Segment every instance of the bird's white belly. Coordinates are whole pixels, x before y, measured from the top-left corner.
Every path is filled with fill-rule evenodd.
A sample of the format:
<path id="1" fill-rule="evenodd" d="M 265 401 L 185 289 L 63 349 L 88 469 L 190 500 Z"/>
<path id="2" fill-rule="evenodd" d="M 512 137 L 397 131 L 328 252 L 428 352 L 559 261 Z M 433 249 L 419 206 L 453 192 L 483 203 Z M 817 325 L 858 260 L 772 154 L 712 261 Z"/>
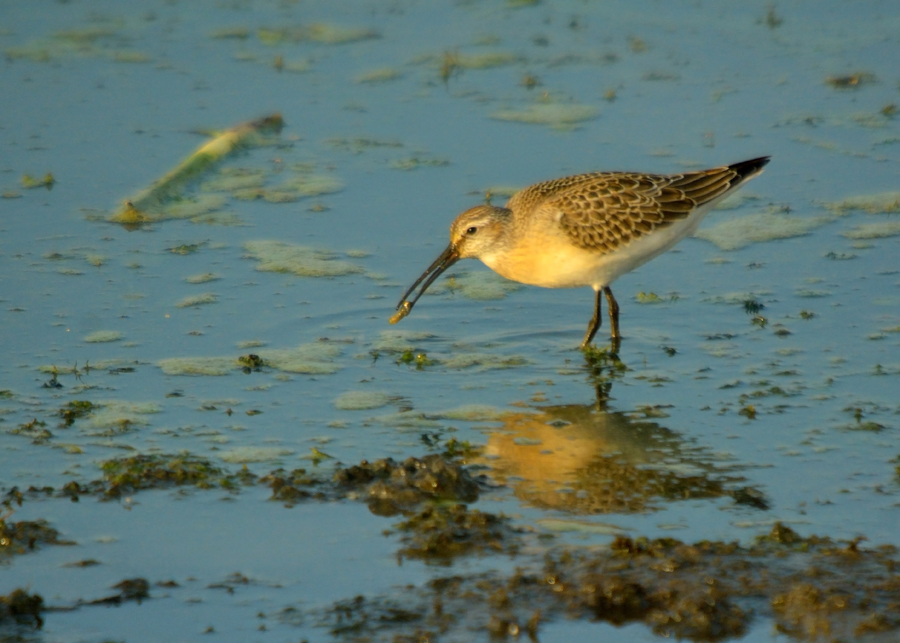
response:
<path id="1" fill-rule="evenodd" d="M 696 230 L 707 210 L 690 215 L 688 219 L 676 222 L 665 227 L 656 229 L 650 234 L 643 236 L 624 247 L 602 257 L 595 270 L 592 279 L 585 284 L 598 288 L 609 285 L 620 276 L 633 270 L 670 249 L 682 239 L 693 234 Z"/>

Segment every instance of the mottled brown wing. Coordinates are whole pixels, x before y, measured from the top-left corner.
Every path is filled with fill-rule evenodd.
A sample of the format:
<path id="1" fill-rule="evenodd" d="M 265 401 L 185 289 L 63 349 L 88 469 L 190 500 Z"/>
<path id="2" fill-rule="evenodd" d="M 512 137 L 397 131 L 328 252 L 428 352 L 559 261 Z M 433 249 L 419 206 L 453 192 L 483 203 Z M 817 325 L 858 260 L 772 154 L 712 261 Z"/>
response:
<path id="1" fill-rule="evenodd" d="M 625 245 L 656 229 L 686 218 L 698 207 L 720 196 L 739 183 L 743 176 L 729 166 L 700 172 L 672 175 L 650 175 L 634 173 L 600 173 L 570 178 L 579 179 L 553 193 L 549 193 L 541 202 L 560 211 L 560 226 L 577 246 L 590 250 L 610 251 Z M 539 184 L 536 188 L 547 185 Z"/>
<path id="2" fill-rule="evenodd" d="M 532 185 L 514 194 L 508 201 L 505 207 L 509 209 L 521 210 L 529 210 L 548 199 L 577 186 L 599 179 L 611 173 L 595 172 L 564 177 L 543 182 Z"/>

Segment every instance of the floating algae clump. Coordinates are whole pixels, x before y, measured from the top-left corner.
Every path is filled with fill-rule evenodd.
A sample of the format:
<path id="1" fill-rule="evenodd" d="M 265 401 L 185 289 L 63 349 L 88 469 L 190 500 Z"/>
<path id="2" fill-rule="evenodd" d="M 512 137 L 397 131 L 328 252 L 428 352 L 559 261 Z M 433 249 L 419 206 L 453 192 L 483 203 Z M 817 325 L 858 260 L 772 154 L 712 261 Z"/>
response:
<path id="1" fill-rule="evenodd" d="M 226 451 L 220 451 L 218 454 L 223 461 L 231 463 L 250 463 L 263 462 L 277 460 L 283 457 L 292 455 L 294 451 L 285 448 L 273 447 L 257 447 L 245 446 Z"/>
<path id="2" fill-rule="evenodd" d="M 200 190 L 208 192 L 217 192 L 222 191 L 231 192 L 242 189 L 262 187 L 265 183 L 266 178 L 264 170 L 258 169 L 234 168 L 222 168 L 216 177 L 208 179 L 200 185 Z"/>
<path id="3" fill-rule="evenodd" d="M 845 237 L 852 239 L 873 239 L 900 235 L 900 221 L 889 221 L 885 222 L 872 223 L 859 225 L 852 229 L 841 233 Z"/>
<path id="4" fill-rule="evenodd" d="M 470 404 L 434 413 L 435 417 L 452 420 L 469 421 L 496 421 L 502 419 L 504 412 L 500 409 L 491 405 Z"/>
<path id="5" fill-rule="evenodd" d="M 288 191 L 294 191 L 303 196 L 316 196 L 338 192 L 342 190 L 344 186 L 343 182 L 339 179 L 333 176 L 325 174 L 309 174 L 307 175 L 300 175 L 293 179 L 290 179 L 281 185 L 280 189 Z"/>
<path id="6" fill-rule="evenodd" d="M 304 374 L 331 374 L 337 372 L 341 367 L 333 361 L 342 353 L 337 345 L 327 342 L 317 342 L 302 345 L 291 349 L 267 349 L 258 353 L 264 364 L 285 372 Z"/>
<path id="7" fill-rule="evenodd" d="M 341 191 L 345 184 L 339 179 L 329 174 L 310 174 L 302 171 L 300 174 L 281 183 L 273 186 L 255 185 L 234 188 L 231 193 L 234 198 L 242 200 L 250 200 L 261 199 L 273 203 L 287 203 L 297 201 L 302 198 L 333 193 Z"/>
<path id="8" fill-rule="evenodd" d="M 380 408 L 385 406 L 391 402 L 392 397 L 384 393 L 371 391 L 347 391 L 334 400 L 334 406 L 339 410 L 364 410 Z"/>
<path id="9" fill-rule="evenodd" d="M 255 269 L 262 271 L 288 273 L 308 277 L 330 277 L 364 273 L 363 267 L 347 261 L 336 259 L 336 254 L 330 251 L 304 246 L 296 245 L 270 240 L 249 241 L 243 245 L 248 256 L 260 262 Z"/>
<path id="10" fill-rule="evenodd" d="M 50 526 L 45 520 L 12 522 L 7 517 L 0 517 L 0 561 L 4 561 L 14 555 L 21 555 L 35 550 L 37 545 L 46 544 L 55 544 L 64 545 L 75 544 L 68 541 L 61 540 L 59 532 Z"/>
<path id="11" fill-rule="evenodd" d="M 320 43 L 337 45 L 351 43 L 380 37 L 379 33 L 373 29 L 349 27 L 328 23 L 313 23 L 305 26 L 281 28 L 260 28 L 257 34 L 260 42 L 266 45 L 274 46 L 289 42 L 311 41 Z"/>
<path id="12" fill-rule="evenodd" d="M 89 415 L 93 410 L 95 405 L 89 401 L 79 400 L 74 400 L 69 402 L 56 413 L 62 418 L 63 426 L 71 426 L 75 420 Z"/>
<path id="13" fill-rule="evenodd" d="M 339 640 L 433 641 L 429 628 L 440 628 L 441 640 L 470 640 L 472 632 L 486 632 L 498 641 L 550 639 L 541 629 L 547 624 L 559 624 L 558 634 L 579 623 L 579 632 L 603 623 L 630 631 L 631 638 L 700 641 L 771 639 L 798 641 L 896 641 L 900 621 L 896 593 L 896 549 L 884 547 L 868 550 L 815 537 L 804 538 L 777 524 L 778 539 L 762 540 L 748 547 L 720 541 L 703 541 L 691 545 L 671 538 L 618 537 L 607 547 L 555 547 L 539 560 L 528 563 L 527 537 L 504 522 L 456 510 L 420 512 L 399 526 L 406 555 L 464 552 L 467 538 L 477 545 L 470 550 L 519 551 L 515 571 L 483 573 L 455 568 L 442 575 L 432 574 L 427 582 L 385 594 L 371 594 L 337 602 L 317 615 Z M 282 611 L 283 622 L 301 624 L 295 611 Z M 425 559 L 444 563 L 438 554 Z M 583 640 L 576 636 L 562 637 L 558 640 Z M 644 624 L 646 634 L 633 625 Z"/>
<path id="14" fill-rule="evenodd" d="M 448 83 L 450 79 L 458 75 L 465 69 L 474 70 L 495 68 L 517 63 L 525 60 L 520 56 L 514 53 L 499 51 L 493 51 L 471 54 L 462 54 L 456 51 L 446 51 L 442 54 L 419 56 L 413 62 L 418 63 L 427 63 L 437 66 L 439 76 L 444 83 Z"/>
<path id="15" fill-rule="evenodd" d="M 143 402 L 139 403 L 116 400 L 92 403 L 91 413 L 89 417 L 89 426 L 96 430 L 91 434 L 108 436 L 124 433 L 136 426 L 146 426 L 148 422 L 145 416 L 159 413 L 161 409 L 160 405 L 150 402 Z"/>
<path id="16" fill-rule="evenodd" d="M 221 209 L 226 203 L 226 198 L 220 194 L 202 194 L 188 198 L 181 198 L 177 200 L 166 203 L 158 212 L 159 220 L 168 219 L 196 219 L 202 215 L 214 212 Z"/>
<path id="17" fill-rule="evenodd" d="M 835 220 L 838 215 L 824 215 L 805 217 L 792 216 L 777 212 L 764 212 L 727 220 L 710 227 L 699 230 L 695 236 L 713 243 L 723 250 L 736 250 L 756 242 L 762 242 L 788 238 L 804 235 L 819 227 Z"/>
<path id="18" fill-rule="evenodd" d="M 372 347 L 375 351 L 391 353 L 402 353 L 414 350 L 420 342 L 434 339 L 435 335 L 426 332 L 422 332 L 399 330 L 385 330 L 380 333 L 378 338 Z"/>
<path id="19" fill-rule="evenodd" d="M 267 486 L 273 491 L 269 500 L 283 502 L 287 507 L 291 507 L 301 501 L 312 497 L 314 493 L 304 488 L 316 485 L 318 481 L 307 474 L 305 469 L 298 469 L 288 472 L 283 469 L 278 469 L 258 479 L 259 483 Z M 325 496 L 320 492 L 316 492 L 317 496 L 321 498 Z"/>
<path id="20" fill-rule="evenodd" d="M 240 367 L 236 359 L 228 357 L 204 357 L 182 358 L 169 358 L 160 360 L 157 364 L 166 375 L 196 375 L 219 376 L 226 375 L 231 371 Z"/>
<path id="21" fill-rule="evenodd" d="M 102 331 L 96 331 L 84 337 L 84 341 L 88 343 L 101 343 L 118 341 L 124 337 L 123 333 L 116 331 L 100 330 Z"/>
<path id="22" fill-rule="evenodd" d="M 900 192 L 893 191 L 852 197 L 839 201 L 825 203 L 826 208 L 836 213 L 843 214 L 853 211 L 863 211 L 871 214 L 892 213 L 900 212 Z"/>
<path id="23" fill-rule="evenodd" d="M 443 425 L 434 419 L 434 416 L 417 410 L 407 410 L 369 418 L 369 421 L 376 422 L 382 425 L 391 427 L 394 429 L 416 429 L 439 428 Z"/>
<path id="24" fill-rule="evenodd" d="M 186 297 L 176 303 L 176 307 L 183 308 L 194 307 L 202 305 L 217 303 L 217 295 L 213 293 L 202 293 L 204 294 L 195 295 Z"/>
<path id="25" fill-rule="evenodd" d="M 429 166 L 436 167 L 450 166 L 450 162 L 446 159 L 421 155 L 417 155 L 405 158 L 392 160 L 389 164 L 391 168 L 399 170 L 408 171 L 415 170 L 421 167 L 425 167 Z"/>
<path id="26" fill-rule="evenodd" d="M 148 455 L 142 454 L 125 458 L 114 459 L 103 462 L 100 467 L 103 472 L 103 494 L 108 497 L 118 497 L 142 489 L 188 485 L 204 488 L 233 486 L 233 481 L 227 473 L 207 460 L 189 454 L 171 455 L 158 454 Z"/>
<path id="27" fill-rule="evenodd" d="M 475 370 L 479 372 L 488 370 L 516 368 L 531 363 L 527 359 L 521 356 L 502 356 L 484 353 L 470 353 L 466 354 L 457 354 L 441 361 L 447 369 L 460 369 L 473 367 L 477 367 Z"/>
<path id="28" fill-rule="evenodd" d="M 142 52 L 120 48 L 131 39 L 122 30 L 124 21 L 115 21 L 116 28 L 93 26 L 59 31 L 46 38 L 34 39 L 21 46 L 8 48 L 3 51 L 8 60 L 29 59 L 36 62 L 48 62 L 61 59 L 70 59 L 78 57 L 93 58 L 104 58 L 117 62 L 148 62 L 151 58 Z"/>
<path id="29" fill-rule="evenodd" d="M 306 27 L 306 37 L 311 41 L 328 44 L 345 44 L 365 40 L 379 38 L 379 34 L 375 29 L 349 27 L 327 23 L 314 23 Z"/>
<path id="30" fill-rule="evenodd" d="M 44 621 L 40 614 L 44 609 L 44 598 L 39 594 L 29 594 L 25 589 L 17 588 L 9 594 L 4 596 L 0 595 L 0 623 L 11 619 L 18 625 L 31 624 L 32 620 L 35 628 L 41 629 Z M 17 636 L 13 638 L 4 636 L 4 640 L 11 641 L 15 640 L 19 641 L 36 640 Z"/>
<path id="31" fill-rule="evenodd" d="M 492 272 L 486 271 L 478 271 L 469 273 L 465 273 L 443 280 L 431 287 L 429 292 L 433 294 L 439 294 L 447 292 L 458 292 L 466 298 L 476 300 L 495 300 L 504 298 L 507 294 L 519 290 L 522 286 L 515 282 L 510 281 Z"/>
<path id="32" fill-rule="evenodd" d="M 356 83 L 378 83 L 391 81 L 399 78 L 403 75 L 398 71 L 392 68 L 382 68 L 363 73 L 354 78 Z"/>
<path id="33" fill-rule="evenodd" d="M 326 342 L 315 342 L 288 349 L 269 349 L 250 355 L 234 357 L 220 357 L 166 358 L 156 363 L 167 375 L 197 375 L 222 376 L 239 369 L 249 372 L 269 368 L 292 373 L 309 374 L 330 374 L 338 371 L 341 367 L 333 361 L 342 352 L 337 345 Z"/>
<path id="34" fill-rule="evenodd" d="M 443 562 L 449 562 L 453 557 L 474 553 L 496 553 L 503 552 L 514 553 L 518 548 L 518 540 L 510 537 L 517 532 L 509 525 L 510 519 L 474 509 L 470 510 L 463 504 L 428 506 L 396 525 L 396 529 L 402 533 L 400 555 L 412 558 Z"/>
<path id="35" fill-rule="evenodd" d="M 336 471 L 332 480 L 341 487 L 359 492 L 364 487 L 371 512 L 380 515 L 394 515 L 399 512 L 411 510 L 423 502 L 438 501 L 473 502 L 478 499 L 479 488 L 477 483 L 461 465 L 441 455 L 433 454 L 419 458 L 411 457 L 399 463 L 390 458 L 383 459 L 370 463 L 364 460 L 360 464 Z"/>
<path id="36" fill-rule="evenodd" d="M 509 109 L 497 111 L 490 116 L 495 119 L 532 124 L 547 125 L 557 129 L 571 129 L 581 122 L 595 119 L 599 114 L 599 110 L 595 107 L 589 105 L 569 104 L 550 102 L 536 103 L 520 109 Z"/>
<path id="37" fill-rule="evenodd" d="M 467 69 L 486 69 L 510 65 L 523 61 L 522 57 L 510 52 L 495 51 L 475 54 L 455 54 L 454 62 L 460 67 Z"/>
<path id="38" fill-rule="evenodd" d="M 185 280 L 187 283 L 196 284 L 205 283 L 217 280 L 221 278 L 220 276 L 214 273 L 204 273 L 186 277 Z"/>

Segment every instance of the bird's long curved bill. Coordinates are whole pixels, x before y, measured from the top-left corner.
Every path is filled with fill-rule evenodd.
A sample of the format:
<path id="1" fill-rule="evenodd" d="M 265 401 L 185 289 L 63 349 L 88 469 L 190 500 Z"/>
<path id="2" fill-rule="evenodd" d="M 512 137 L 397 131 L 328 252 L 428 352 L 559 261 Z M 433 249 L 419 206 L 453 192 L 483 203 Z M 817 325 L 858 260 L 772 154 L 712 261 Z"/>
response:
<path id="1" fill-rule="evenodd" d="M 441 254 L 412 285 L 404 294 L 397 307 L 397 311 L 389 320 L 391 324 L 396 324 L 411 312 L 413 306 L 435 280 L 447 269 L 459 260 L 459 254 L 454 245 L 450 244 Z M 421 283 L 421 287 L 411 299 L 410 296 Z"/>

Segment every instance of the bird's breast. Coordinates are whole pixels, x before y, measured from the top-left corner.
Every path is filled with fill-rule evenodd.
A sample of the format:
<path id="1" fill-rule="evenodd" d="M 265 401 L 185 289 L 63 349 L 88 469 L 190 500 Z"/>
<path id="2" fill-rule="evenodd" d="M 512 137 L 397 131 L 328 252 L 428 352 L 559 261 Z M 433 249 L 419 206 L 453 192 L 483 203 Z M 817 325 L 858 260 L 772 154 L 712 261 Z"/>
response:
<path id="1" fill-rule="evenodd" d="M 565 240 L 554 237 L 539 239 L 522 239 L 510 248 L 481 256 L 482 261 L 495 272 L 510 280 L 531 285 L 553 288 L 580 287 L 594 284 L 598 266 L 603 263 L 603 257 L 597 253 L 578 248 Z"/>

